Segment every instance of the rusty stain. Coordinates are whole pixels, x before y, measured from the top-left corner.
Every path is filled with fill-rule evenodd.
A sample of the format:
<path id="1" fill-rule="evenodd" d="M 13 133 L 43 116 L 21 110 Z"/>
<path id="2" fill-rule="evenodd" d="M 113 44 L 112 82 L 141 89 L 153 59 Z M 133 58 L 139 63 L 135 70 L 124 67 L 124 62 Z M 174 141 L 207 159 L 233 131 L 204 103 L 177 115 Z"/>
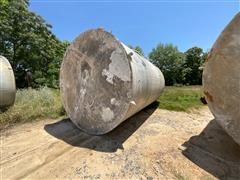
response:
<path id="1" fill-rule="evenodd" d="M 213 102 L 213 97 L 208 91 L 204 91 L 204 93 L 209 101 L 212 102 Z"/>

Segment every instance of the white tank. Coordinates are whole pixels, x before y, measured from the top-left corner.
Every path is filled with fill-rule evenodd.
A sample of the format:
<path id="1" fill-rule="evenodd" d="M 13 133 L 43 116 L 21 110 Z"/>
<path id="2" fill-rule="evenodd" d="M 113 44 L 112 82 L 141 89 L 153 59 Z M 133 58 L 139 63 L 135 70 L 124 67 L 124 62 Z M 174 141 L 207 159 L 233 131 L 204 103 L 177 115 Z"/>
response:
<path id="1" fill-rule="evenodd" d="M 218 122 L 228 134 L 232 136 L 235 141 L 240 145 L 240 12 L 234 18 L 228 25 L 221 34 L 215 43 L 211 50 L 207 60 L 205 66 L 203 73 L 203 86 L 206 99 L 209 107 Z"/>
<path id="2" fill-rule="evenodd" d="M 0 57 L 0 107 L 7 107 L 13 105 L 15 100 L 16 90 L 15 80 L 13 71 L 11 66 L 9 62 L 5 57 L 1 56 Z"/>
<path id="3" fill-rule="evenodd" d="M 73 122 L 81 129 L 91 134 L 103 134 L 109 132 L 129 117 L 136 113 L 157 99 L 162 91 L 165 85 L 164 77 L 160 70 L 149 61 L 132 50 L 115 38 L 112 34 L 101 29 L 86 31 L 78 37 L 67 49 L 60 71 L 60 87 L 63 104 L 68 115 Z"/>

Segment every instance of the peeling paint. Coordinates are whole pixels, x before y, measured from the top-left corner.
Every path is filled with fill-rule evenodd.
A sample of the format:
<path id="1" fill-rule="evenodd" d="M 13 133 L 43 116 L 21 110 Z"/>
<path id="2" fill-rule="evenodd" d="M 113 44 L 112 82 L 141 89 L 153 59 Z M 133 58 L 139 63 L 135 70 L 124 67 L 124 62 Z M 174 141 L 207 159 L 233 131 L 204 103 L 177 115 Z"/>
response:
<path id="1" fill-rule="evenodd" d="M 137 54 L 119 41 L 112 35 L 108 32 L 96 30 L 91 30 L 84 33 L 76 39 L 68 49 L 63 61 L 60 74 L 61 92 L 64 106 L 68 115 L 77 127 L 90 134 L 104 134 L 108 132 L 125 120 L 149 104 L 157 98 L 164 86 L 164 78 L 159 70 L 147 60 Z M 126 55 L 132 56 L 131 62 Z M 144 79 L 139 83 L 138 79 Z M 74 109 L 77 105 L 78 109 Z M 146 67 L 143 66 L 145 62 Z"/>
<path id="2" fill-rule="evenodd" d="M 131 93 L 129 92 L 128 91 L 127 96 L 130 100 L 132 97 Z"/>
<path id="3" fill-rule="evenodd" d="M 106 80 L 110 83 L 113 84 L 113 77 L 114 75 L 107 70 L 105 69 L 103 69 L 102 74 L 103 76 L 107 76 Z"/>
<path id="4" fill-rule="evenodd" d="M 135 105 L 136 105 L 136 102 L 134 101 L 130 101 L 130 104 Z"/>
<path id="5" fill-rule="evenodd" d="M 111 104 L 117 106 L 119 106 L 120 105 L 120 101 L 116 100 L 115 98 L 111 98 Z"/>
<path id="6" fill-rule="evenodd" d="M 110 121 L 114 118 L 114 114 L 112 110 L 108 107 L 107 108 L 103 108 L 101 116 L 102 116 L 102 120 L 105 122 L 109 122 Z"/>
<path id="7" fill-rule="evenodd" d="M 86 89 L 81 89 L 80 92 L 81 95 L 85 95 L 86 91 Z"/>
<path id="8" fill-rule="evenodd" d="M 111 104 L 115 104 L 116 99 L 115 98 L 111 98 Z"/>
<path id="9" fill-rule="evenodd" d="M 78 106 L 75 106 L 74 110 L 76 111 L 80 108 Z"/>
<path id="10" fill-rule="evenodd" d="M 127 72 L 126 74 L 125 71 L 126 70 L 129 68 L 129 65 L 125 62 L 121 60 L 123 58 L 121 54 L 120 55 L 121 51 L 120 49 L 116 49 L 116 50 L 112 52 L 110 59 L 111 59 L 111 63 L 109 65 L 109 72 L 121 79 L 121 80 L 126 81 L 130 81 L 130 78 Z"/>

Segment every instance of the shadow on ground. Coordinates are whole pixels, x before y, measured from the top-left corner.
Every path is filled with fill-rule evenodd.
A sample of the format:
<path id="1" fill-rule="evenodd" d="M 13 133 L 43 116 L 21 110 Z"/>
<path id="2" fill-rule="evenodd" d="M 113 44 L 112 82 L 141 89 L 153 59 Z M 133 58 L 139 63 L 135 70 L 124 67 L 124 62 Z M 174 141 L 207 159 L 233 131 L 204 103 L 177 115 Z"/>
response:
<path id="1" fill-rule="evenodd" d="M 208 172 L 214 176 L 221 179 L 240 179 L 240 147 L 233 140 L 218 124 L 216 120 L 212 120 L 202 132 L 197 136 L 191 137 L 188 141 L 183 144 L 186 148 L 182 153 L 189 159 L 200 167 Z"/>
<path id="2" fill-rule="evenodd" d="M 48 124 L 43 127 L 48 133 L 57 138 L 73 146 L 80 147 L 88 148 L 94 150 L 104 152 L 114 152 L 118 149 L 123 149 L 123 143 L 140 127 L 157 108 L 159 106 L 158 102 L 155 102 L 150 105 L 132 117 L 125 121 L 112 131 L 104 135 L 96 136 L 90 135 L 84 132 L 79 129 L 72 123 L 70 119 L 64 119 L 58 122 L 52 124 Z"/>

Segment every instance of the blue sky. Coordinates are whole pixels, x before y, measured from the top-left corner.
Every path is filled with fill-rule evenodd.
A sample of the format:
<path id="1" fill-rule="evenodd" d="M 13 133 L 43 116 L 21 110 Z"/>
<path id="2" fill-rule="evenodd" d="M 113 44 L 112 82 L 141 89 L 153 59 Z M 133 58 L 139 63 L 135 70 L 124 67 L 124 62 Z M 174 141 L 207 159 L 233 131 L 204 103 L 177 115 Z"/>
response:
<path id="1" fill-rule="evenodd" d="M 82 32 L 92 28 L 103 27 L 108 31 L 110 31 L 123 42 L 128 45 L 138 46 L 142 47 L 146 55 L 159 43 L 172 43 L 178 47 L 183 52 L 189 48 L 195 46 L 201 47 L 205 50 L 209 49 L 213 44 L 220 33 L 233 17 L 240 9 L 240 0 L 227 0 L 223 1 L 203 0 L 186 0 L 182 1 L 170 0 L 168 1 L 164 0 L 119 0 L 115 1 L 111 0 L 54 0 L 30 0 L 30 9 L 43 17 L 49 23 L 53 26 L 53 32 L 59 39 L 72 41 Z"/>

